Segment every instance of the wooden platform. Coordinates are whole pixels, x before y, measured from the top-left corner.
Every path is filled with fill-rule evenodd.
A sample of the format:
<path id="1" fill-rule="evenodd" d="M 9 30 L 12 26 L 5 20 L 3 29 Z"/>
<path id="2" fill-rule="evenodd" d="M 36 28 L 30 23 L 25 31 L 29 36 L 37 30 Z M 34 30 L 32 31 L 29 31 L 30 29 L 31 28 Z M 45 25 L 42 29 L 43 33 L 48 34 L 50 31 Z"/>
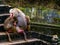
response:
<path id="1" fill-rule="evenodd" d="M 27 41 L 23 40 L 14 41 L 10 42 L 6 42 L 0 43 L 0 45 L 11 45 L 18 44 L 27 43 L 36 41 L 40 41 L 40 40 L 35 38 L 33 39 L 27 39 Z"/>

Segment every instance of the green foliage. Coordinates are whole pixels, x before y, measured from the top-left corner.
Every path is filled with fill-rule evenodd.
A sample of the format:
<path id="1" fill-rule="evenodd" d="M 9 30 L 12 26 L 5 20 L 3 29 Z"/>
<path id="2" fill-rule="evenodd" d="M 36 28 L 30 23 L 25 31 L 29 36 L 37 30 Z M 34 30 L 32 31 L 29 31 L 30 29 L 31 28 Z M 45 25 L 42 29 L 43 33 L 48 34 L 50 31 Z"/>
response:
<path id="1" fill-rule="evenodd" d="M 60 18 L 54 18 L 54 23 L 56 24 L 60 24 Z"/>
<path id="2" fill-rule="evenodd" d="M 25 10 L 25 8 L 21 7 L 17 7 L 24 12 Z"/>
<path id="3" fill-rule="evenodd" d="M 28 6 L 32 7 L 30 6 L 40 6 L 41 5 L 46 6 L 50 3 L 53 3 L 59 5 L 60 3 L 60 1 L 58 0 L 5 0 L 6 3 L 11 5 L 15 4 L 17 7 L 18 3 L 19 5 L 24 7 Z M 16 4 L 17 2 L 17 6 Z M 52 5 L 51 4 L 51 6 L 52 6 Z"/>

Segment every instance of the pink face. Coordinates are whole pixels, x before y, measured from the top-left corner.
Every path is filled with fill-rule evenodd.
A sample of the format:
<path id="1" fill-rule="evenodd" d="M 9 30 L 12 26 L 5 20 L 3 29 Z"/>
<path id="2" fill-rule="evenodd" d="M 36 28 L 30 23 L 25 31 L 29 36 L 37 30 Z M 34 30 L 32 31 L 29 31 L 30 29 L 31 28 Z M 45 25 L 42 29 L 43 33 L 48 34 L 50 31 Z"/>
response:
<path id="1" fill-rule="evenodd" d="M 10 12 L 10 18 L 13 18 L 14 17 L 12 12 L 11 14 Z"/>

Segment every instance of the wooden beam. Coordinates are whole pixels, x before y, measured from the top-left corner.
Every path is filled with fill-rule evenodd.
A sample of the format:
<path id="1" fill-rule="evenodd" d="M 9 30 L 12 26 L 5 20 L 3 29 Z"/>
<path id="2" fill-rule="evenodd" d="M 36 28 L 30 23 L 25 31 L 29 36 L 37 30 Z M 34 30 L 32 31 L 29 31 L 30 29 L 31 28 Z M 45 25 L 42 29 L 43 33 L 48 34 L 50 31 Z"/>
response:
<path id="1" fill-rule="evenodd" d="M 41 41 L 38 39 L 34 38 L 32 39 L 27 39 L 27 41 L 23 40 L 14 41 L 10 42 L 6 42 L 0 43 L 0 45 L 10 45 L 19 44 L 28 43 L 36 41 Z"/>

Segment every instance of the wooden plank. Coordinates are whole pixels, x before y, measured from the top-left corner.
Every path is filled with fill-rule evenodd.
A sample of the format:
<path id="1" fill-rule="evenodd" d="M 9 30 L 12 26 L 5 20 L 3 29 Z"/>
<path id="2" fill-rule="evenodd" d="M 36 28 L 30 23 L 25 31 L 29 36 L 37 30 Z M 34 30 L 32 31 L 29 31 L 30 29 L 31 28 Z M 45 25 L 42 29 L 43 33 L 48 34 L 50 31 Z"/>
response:
<path id="1" fill-rule="evenodd" d="M 4 26 L 4 24 L 0 24 L 0 26 Z"/>
<path id="2" fill-rule="evenodd" d="M 40 41 L 48 45 L 49 44 L 51 43 L 40 39 Z"/>
<path id="3" fill-rule="evenodd" d="M 9 13 L 5 13 L 7 14 L 0 14 L 0 16 L 9 16 Z"/>
<path id="4" fill-rule="evenodd" d="M 0 45 L 11 45 L 18 44 L 27 43 L 37 41 L 41 41 L 38 39 L 34 38 L 32 39 L 27 39 L 27 41 L 23 40 L 14 41 L 10 42 L 6 42 L 0 43 Z"/>
<path id="5" fill-rule="evenodd" d="M 4 32 L 0 32 L 0 35 L 8 35 Z"/>

